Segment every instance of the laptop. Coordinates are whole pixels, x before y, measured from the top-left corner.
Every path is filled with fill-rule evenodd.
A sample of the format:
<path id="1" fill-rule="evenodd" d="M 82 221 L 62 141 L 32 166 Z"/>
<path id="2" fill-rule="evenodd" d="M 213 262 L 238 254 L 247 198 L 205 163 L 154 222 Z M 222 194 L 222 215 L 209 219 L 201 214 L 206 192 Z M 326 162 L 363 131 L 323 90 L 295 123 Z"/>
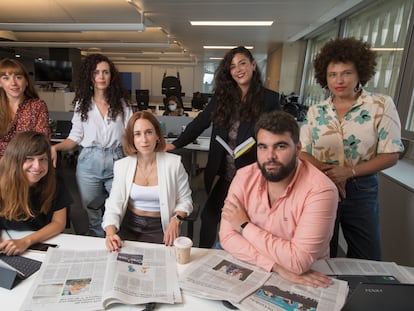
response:
<path id="1" fill-rule="evenodd" d="M 0 287 L 11 289 L 21 281 L 27 278 L 33 274 L 40 269 L 41 265 L 41 261 L 36 260 L 18 255 L 12 256 L 8 256 L 4 254 L 0 254 Z"/>
<path id="2" fill-rule="evenodd" d="M 379 310 L 404 311 L 413 310 L 414 284 L 406 284 L 366 283 L 359 283 L 344 305 L 342 311 L 375 311 Z"/>

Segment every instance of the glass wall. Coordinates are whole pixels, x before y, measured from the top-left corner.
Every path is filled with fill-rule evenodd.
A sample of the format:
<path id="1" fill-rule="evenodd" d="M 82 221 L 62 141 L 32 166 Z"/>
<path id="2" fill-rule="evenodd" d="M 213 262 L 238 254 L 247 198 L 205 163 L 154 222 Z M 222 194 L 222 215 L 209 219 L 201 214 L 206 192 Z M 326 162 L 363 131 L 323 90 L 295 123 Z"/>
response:
<path id="1" fill-rule="evenodd" d="M 361 12 L 352 16 L 345 20 L 345 24 L 344 37 L 354 37 L 362 40 L 368 42 L 377 53 L 377 60 L 376 75 L 366 84 L 366 89 L 373 92 L 386 94 L 394 98 L 404 49 L 404 45 L 409 25 L 411 11 L 413 4 L 413 0 L 395 0 L 393 1 L 383 2 L 381 5 L 375 4 Z"/>
<path id="2" fill-rule="evenodd" d="M 413 5 L 413 0 L 396 0 L 385 2 L 376 2 L 372 5 L 356 13 L 342 19 L 336 24 L 332 26 L 323 33 L 310 39 L 307 55 L 309 60 L 305 69 L 304 82 L 301 92 L 304 104 L 308 106 L 319 102 L 324 99 L 326 94 L 316 82 L 313 76 L 314 74 L 312 61 L 321 48 L 329 39 L 337 37 L 338 33 L 338 29 L 343 29 L 341 37 L 354 37 L 369 42 L 377 53 L 377 60 L 376 75 L 366 84 L 366 89 L 375 92 L 386 94 L 394 97 L 400 69 L 406 36 L 409 29 L 410 16 Z"/>

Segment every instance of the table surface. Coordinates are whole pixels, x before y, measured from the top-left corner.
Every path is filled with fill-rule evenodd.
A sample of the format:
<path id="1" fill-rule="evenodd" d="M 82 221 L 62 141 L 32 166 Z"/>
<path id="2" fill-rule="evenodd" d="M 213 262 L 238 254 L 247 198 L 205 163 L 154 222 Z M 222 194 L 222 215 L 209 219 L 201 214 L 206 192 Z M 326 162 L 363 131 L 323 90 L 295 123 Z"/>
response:
<path id="1" fill-rule="evenodd" d="M 19 310 L 27 293 L 31 287 L 38 273 L 36 273 L 20 283 L 11 290 L 0 288 L 0 310 L 15 311 Z M 105 249 L 104 238 L 99 238 L 86 236 L 67 234 L 61 234 L 49 240 L 47 242 L 58 244 L 60 248 L 81 250 L 96 249 Z M 209 300 L 187 295 L 183 292 L 183 303 L 171 305 L 167 304 L 159 304 L 156 310 L 181 310 L 194 311 L 196 306 L 200 310 L 229 310 L 219 301 Z M 210 250 L 207 249 L 193 248 L 191 252 L 191 260 L 200 257 Z M 41 260 L 45 257 L 45 253 L 41 253 L 32 251 L 28 251 L 23 255 L 34 259 Z M 109 310 L 132 310 L 137 311 L 137 307 L 133 305 L 113 305 Z M 177 269 L 179 274 L 184 271 L 188 265 L 183 265 L 177 264 Z M 13 231 L 11 235 L 13 238 L 18 237 L 17 234 L 24 234 Z M 150 244 L 156 247 L 166 247 L 162 245 Z M 130 243 L 141 243 L 139 242 L 127 242 Z M 143 309 L 143 307 L 138 309 Z"/>
<path id="2" fill-rule="evenodd" d="M 36 278 L 37 272 L 35 274 L 23 281 L 11 290 L 0 288 L 0 302 L 1 310 L 16 311 L 20 309 L 24 299 Z M 105 249 L 104 239 L 95 237 L 67 234 L 61 234 L 47 241 L 47 242 L 57 244 L 60 248 L 81 250 L 100 249 Z M 215 310 L 229 310 L 219 301 L 204 299 L 192 296 L 182 292 L 183 298 L 183 303 L 171 305 L 167 304 L 159 304 L 156 310 L 184 310 L 193 311 L 197 309 L 204 311 Z M 190 260 L 194 260 L 203 256 L 209 252 L 216 252 L 221 250 L 212 249 L 192 248 Z M 328 268 L 325 261 L 318 261 L 312 268 L 323 273 L 329 273 Z M 27 251 L 24 256 L 43 261 L 45 253 L 32 251 Z M 109 310 L 137 310 L 137 305 L 113 305 Z M 9 231 L 11 237 L 18 238 L 29 233 L 23 232 Z M 180 275 L 189 265 L 183 265 L 177 264 L 177 271 Z M 161 244 L 152 244 L 144 243 L 150 247 L 166 247 Z M 414 276 L 414 267 L 405 267 L 410 273 Z M 128 242 L 127 243 L 131 245 L 136 244 L 143 244 L 140 242 Z M 3 229 L 2 238 L 8 238 Z"/>

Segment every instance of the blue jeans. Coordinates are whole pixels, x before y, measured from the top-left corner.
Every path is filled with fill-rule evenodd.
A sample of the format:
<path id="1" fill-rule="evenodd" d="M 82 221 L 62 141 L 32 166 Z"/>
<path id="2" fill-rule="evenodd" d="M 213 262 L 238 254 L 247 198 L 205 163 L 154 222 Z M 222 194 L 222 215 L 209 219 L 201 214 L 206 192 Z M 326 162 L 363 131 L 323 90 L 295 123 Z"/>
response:
<path id="1" fill-rule="evenodd" d="M 120 146 L 113 148 L 88 147 L 81 150 L 78 160 L 76 172 L 76 176 L 80 195 L 83 207 L 87 211 L 89 219 L 89 230 L 88 234 L 100 237 L 106 236 L 101 226 L 102 220 L 102 215 L 103 211 L 99 210 L 88 209 L 87 206 L 92 200 L 99 196 L 110 192 L 112 186 L 113 174 L 113 166 L 115 161 L 123 157 L 122 148 Z"/>
<path id="2" fill-rule="evenodd" d="M 374 260 L 381 260 L 381 241 L 379 215 L 378 192 L 378 174 L 369 175 L 353 178 L 347 181 L 346 186 L 346 198 L 339 203 L 334 233 L 331 243 L 331 257 L 336 257 L 338 245 L 338 231 L 340 223 L 344 236 L 348 246 L 347 257 Z"/>

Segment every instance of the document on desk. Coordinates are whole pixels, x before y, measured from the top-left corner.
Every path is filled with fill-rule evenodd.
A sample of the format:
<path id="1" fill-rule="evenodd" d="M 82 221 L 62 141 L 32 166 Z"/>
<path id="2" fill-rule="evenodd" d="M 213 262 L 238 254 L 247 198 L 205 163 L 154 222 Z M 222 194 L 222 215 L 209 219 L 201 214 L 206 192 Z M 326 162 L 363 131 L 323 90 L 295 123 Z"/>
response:
<path id="1" fill-rule="evenodd" d="M 173 248 L 134 247 L 130 246 L 124 248 L 119 252 L 110 253 L 106 250 L 98 250 L 80 251 L 49 248 L 44 261 L 35 281 L 24 302 L 21 310 L 41 311 L 70 310 L 102 310 L 113 303 L 134 304 L 143 304 L 151 302 L 167 303 L 171 304 L 182 302 L 178 281 Z"/>
<path id="2" fill-rule="evenodd" d="M 327 274 L 339 275 L 343 274 L 350 275 L 389 275 L 393 276 L 402 283 L 407 283 L 414 284 L 414 277 L 407 270 L 393 262 L 374 261 L 368 260 L 348 258 L 332 258 L 325 260 L 332 272 Z"/>
<path id="3" fill-rule="evenodd" d="M 325 311 L 340 311 L 344 304 L 348 293 L 348 287 L 347 282 L 333 279 L 333 284 L 327 288 L 316 288 L 292 283 L 284 279 L 274 272 L 271 276 L 259 289 L 243 300 L 240 304 L 235 304 L 241 311 L 269 310 L 267 311 L 292 310 Z"/>
<path id="4" fill-rule="evenodd" d="M 180 275 L 179 279 L 180 287 L 189 294 L 203 298 L 217 300 L 229 300 L 235 302 L 239 302 L 261 286 L 272 274 L 260 268 L 238 260 L 226 252 L 222 251 L 217 251 L 192 261 L 187 269 Z"/>

